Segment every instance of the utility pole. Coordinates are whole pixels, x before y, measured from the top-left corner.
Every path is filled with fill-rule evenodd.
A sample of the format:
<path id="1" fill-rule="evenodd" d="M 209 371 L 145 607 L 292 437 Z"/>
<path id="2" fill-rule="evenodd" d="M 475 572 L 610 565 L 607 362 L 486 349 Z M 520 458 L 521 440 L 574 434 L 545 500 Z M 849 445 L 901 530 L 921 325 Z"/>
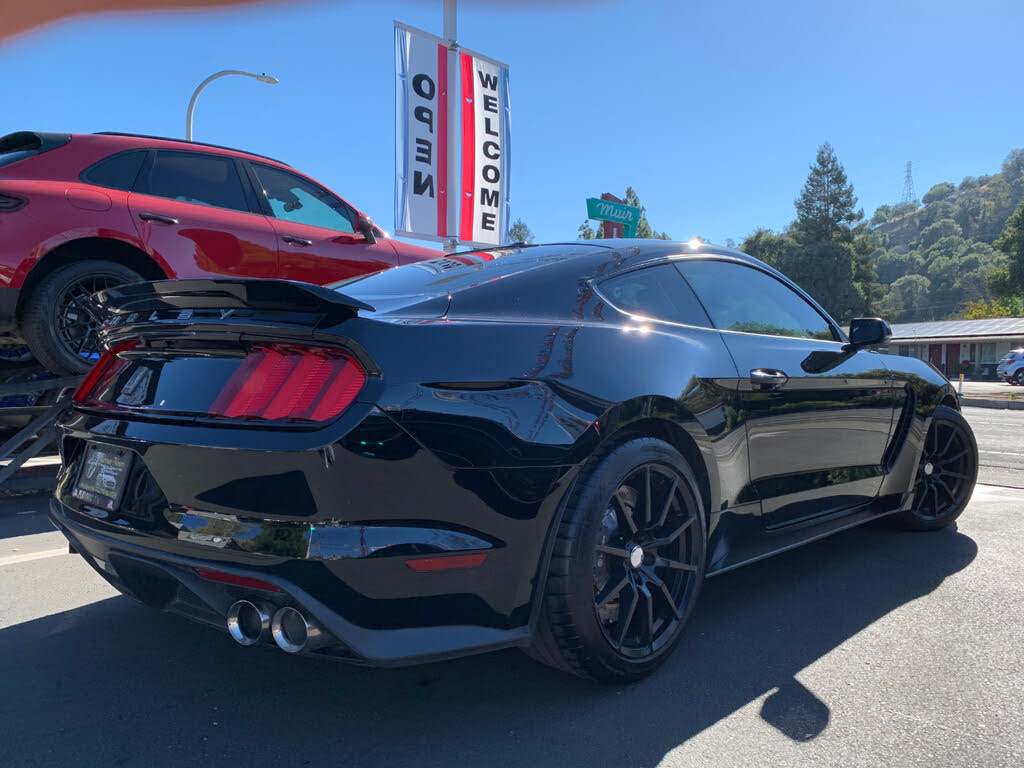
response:
<path id="1" fill-rule="evenodd" d="M 454 181 L 459 178 L 456 167 L 457 158 L 455 137 L 459 128 L 458 118 L 460 104 L 457 98 L 459 78 L 459 47 L 457 41 L 457 0 L 443 0 L 443 38 L 448 44 L 447 71 L 447 84 L 448 137 L 447 146 L 448 188 L 446 196 L 446 217 L 448 238 L 444 242 L 443 248 L 444 252 L 454 252 L 459 246 L 456 211 L 460 202 L 450 191 L 459 189 L 459 184 Z"/>
<path id="2" fill-rule="evenodd" d="M 913 203 L 916 197 L 912 173 L 912 161 L 908 160 L 906 164 L 905 177 L 903 191 L 901 199 L 901 203 Z"/>

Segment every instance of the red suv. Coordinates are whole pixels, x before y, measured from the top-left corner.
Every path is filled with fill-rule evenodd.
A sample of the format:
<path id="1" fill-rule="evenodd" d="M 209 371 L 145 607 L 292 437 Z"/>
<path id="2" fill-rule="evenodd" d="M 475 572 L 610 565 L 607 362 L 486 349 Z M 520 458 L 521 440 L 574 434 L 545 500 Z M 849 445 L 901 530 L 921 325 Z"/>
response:
<path id="1" fill-rule="evenodd" d="M 90 317 L 78 307 L 81 299 L 102 288 L 143 280 L 221 276 L 288 279 L 321 284 L 441 255 L 438 251 L 392 241 L 363 214 L 324 187 L 280 161 L 219 146 L 146 136 L 109 133 L 89 135 L 18 132 L 0 138 L 0 335 L 0 346 L 27 344 L 37 361 L 60 375 L 87 371 L 96 352 L 95 328 Z"/>

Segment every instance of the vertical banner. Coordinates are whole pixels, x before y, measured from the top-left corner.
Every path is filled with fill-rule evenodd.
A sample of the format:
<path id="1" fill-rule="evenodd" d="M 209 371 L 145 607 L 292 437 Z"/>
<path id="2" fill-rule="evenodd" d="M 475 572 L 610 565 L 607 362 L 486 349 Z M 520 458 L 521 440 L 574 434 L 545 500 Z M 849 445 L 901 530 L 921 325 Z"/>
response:
<path id="1" fill-rule="evenodd" d="M 510 221 L 510 130 L 509 69 L 506 65 L 462 48 L 460 55 L 461 111 L 461 178 L 459 239 L 464 243 L 480 246 L 507 244 Z"/>
<path id="2" fill-rule="evenodd" d="M 451 135 L 448 124 L 449 77 L 448 68 L 448 47 L 442 40 L 395 21 L 396 63 L 396 142 L 395 235 L 443 242 L 449 235 L 447 224 L 448 196 L 448 144 Z"/>

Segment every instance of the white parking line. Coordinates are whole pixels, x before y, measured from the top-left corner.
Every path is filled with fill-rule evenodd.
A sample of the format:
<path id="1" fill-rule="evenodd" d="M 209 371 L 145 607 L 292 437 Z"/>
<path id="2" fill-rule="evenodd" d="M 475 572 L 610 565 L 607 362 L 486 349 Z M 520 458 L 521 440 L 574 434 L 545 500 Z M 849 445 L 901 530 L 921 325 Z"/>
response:
<path id="1" fill-rule="evenodd" d="M 67 547 L 58 549 L 48 550 L 39 552 L 8 556 L 0 559 L 0 567 L 8 565 L 59 556 L 69 554 Z"/>

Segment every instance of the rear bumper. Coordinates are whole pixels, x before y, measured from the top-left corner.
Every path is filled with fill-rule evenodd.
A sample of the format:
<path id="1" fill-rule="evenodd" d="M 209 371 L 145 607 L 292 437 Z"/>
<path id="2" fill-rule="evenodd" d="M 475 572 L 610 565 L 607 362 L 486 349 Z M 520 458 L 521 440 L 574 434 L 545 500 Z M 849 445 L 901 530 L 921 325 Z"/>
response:
<path id="1" fill-rule="evenodd" d="M 299 572 L 301 564 L 288 560 L 271 569 L 231 565 L 157 550 L 97 531 L 82 520 L 82 516 L 54 498 L 50 507 L 50 518 L 74 548 L 105 579 L 124 594 L 151 607 L 171 611 L 226 631 L 227 611 L 235 601 L 245 599 L 275 608 L 290 606 L 310 617 L 331 637 L 329 643 L 311 653 L 357 664 L 386 667 L 422 663 L 525 644 L 530 640 L 528 626 L 506 629 L 481 626 L 431 626 L 375 629 L 357 625 L 327 605 L 308 586 L 288 577 L 289 570 Z M 196 568 L 213 568 L 222 573 L 254 578 L 278 587 L 279 593 L 205 580 L 197 574 Z M 335 582 L 334 591 L 345 591 L 345 585 Z"/>
<path id="2" fill-rule="evenodd" d="M 15 288 L 4 287 L 0 287 L 0 333 L 5 333 L 9 332 L 15 328 L 17 324 L 16 319 L 16 311 L 20 290 Z"/>

